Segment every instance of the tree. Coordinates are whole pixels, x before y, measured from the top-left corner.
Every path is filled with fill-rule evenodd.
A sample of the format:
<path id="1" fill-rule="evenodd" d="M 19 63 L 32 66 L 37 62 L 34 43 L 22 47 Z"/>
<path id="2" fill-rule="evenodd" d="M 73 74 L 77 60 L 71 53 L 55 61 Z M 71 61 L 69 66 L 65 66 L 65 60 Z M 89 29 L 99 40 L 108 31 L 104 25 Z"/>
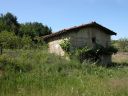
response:
<path id="1" fill-rule="evenodd" d="M 49 26 L 44 26 L 42 23 L 34 22 L 33 23 L 29 22 L 30 23 L 21 24 L 20 30 L 20 34 L 21 36 L 26 35 L 31 36 L 33 38 L 37 36 L 42 36 L 46 35 L 51 34 L 51 30 L 52 32 L 51 28 L 47 27 Z"/>
<path id="2" fill-rule="evenodd" d="M 119 49 L 122 51 L 128 51 L 128 39 L 126 38 L 121 38 L 120 40 L 119 38 L 118 45 Z"/>
<path id="3" fill-rule="evenodd" d="M 1 14 L 0 19 L 0 31 L 4 31 L 15 32 L 13 33 L 18 34 L 20 25 L 17 20 L 17 17 L 12 14 L 8 12 L 9 13 L 4 14 L 6 15 Z"/>
<path id="4" fill-rule="evenodd" d="M 19 39 L 18 41 L 19 38 L 14 34 L 16 33 L 4 31 L 0 33 L 0 44 L 5 48 L 15 48 L 18 43 Z"/>
<path id="5" fill-rule="evenodd" d="M 22 38 L 18 36 L 16 36 L 14 32 L 10 32 L 4 31 L 0 33 L 0 50 L 2 47 L 5 48 L 13 49 L 18 48 L 29 48 L 31 44 L 32 40 L 31 39 L 29 36 L 25 36 L 25 34 Z"/>
<path id="6" fill-rule="evenodd" d="M 1 14 L 0 17 L 0 43 L 2 44 L 4 48 L 20 48 L 24 46 L 28 46 L 31 44 L 29 43 L 33 41 L 33 44 L 35 44 L 37 40 L 36 41 L 35 37 L 38 37 L 46 35 L 51 34 L 51 30 L 52 32 L 51 28 L 47 27 L 49 26 L 43 25 L 42 23 L 34 22 L 30 23 L 32 22 L 30 22 L 23 24 L 18 23 L 17 18 L 17 17 L 13 15 L 14 14 L 7 12 L 9 13 L 4 14 L 6 15 Z M 0 49 L 2 48 L 0 45 Z"/>
<path id="7" fill-rule="evenodd" d="M 119 49 L 117 50 L 124 52 L 128 52 L 128 39 L 126 38 L 121 38 L 118 40 L 114 40 L 112 41 L 112 45 L 116 47 L 117 48 Z"/>
<path id="8" fill-rule="evenodd" d="M 29 48 L 32 43 L 32 40 L 30 36 L 28 36 L 24 35 L 21 39 L 20 44 L 20 48 Z"/>
<path id="9" fill-rule="evenodd" d="M 36 36 L 42 36 L 46 35 L 51 34 L 51 30 L 52 32 L 51 28 L 48 27 L 48 26 L 41 24 L 43 23 L 34 22 L 30 22 L 23 24 L 19 24 L 17 20 L 17 17 L 13 15 L 14 14 L 7 12 L 9 13 L 4 14 L 6 15 L 1 14 L 0 17 L 0 32 L 3 31 L 13 32 L 17 35 L 21 37 L 24 35 L 27 35 L 31 37 L 32 38 L 34 38 Z"/>

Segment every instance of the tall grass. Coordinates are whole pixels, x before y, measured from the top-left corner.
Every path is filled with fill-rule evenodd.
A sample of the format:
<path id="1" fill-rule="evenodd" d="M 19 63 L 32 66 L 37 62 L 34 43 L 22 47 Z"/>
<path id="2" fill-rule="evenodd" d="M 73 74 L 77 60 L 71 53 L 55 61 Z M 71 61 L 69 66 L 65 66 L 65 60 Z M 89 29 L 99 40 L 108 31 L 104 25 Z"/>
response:
<path id="1" fill-rule="evenodd" d="M 99 67 L 92 63 L 85 62 L 81 64 L 76 60 L 72 60 L 68 61 L 66 60 L 62 57 L 57 56 L 53 54 L 49 54 L 45 49 L 38 49 L 24 50 L 20 49 L 22 50 L 6 50 L 6 52 L 1 56 L 0 57 L 0 62 L 2 74 L 0 77 L 0 96 L 109 96 L 127 96 L 128 94 L 128 77 L 127 79 L 128 73 L 128 69 L 127 67 L 123 68 L 115 68 L 117 67 L 109 68 Z"/>

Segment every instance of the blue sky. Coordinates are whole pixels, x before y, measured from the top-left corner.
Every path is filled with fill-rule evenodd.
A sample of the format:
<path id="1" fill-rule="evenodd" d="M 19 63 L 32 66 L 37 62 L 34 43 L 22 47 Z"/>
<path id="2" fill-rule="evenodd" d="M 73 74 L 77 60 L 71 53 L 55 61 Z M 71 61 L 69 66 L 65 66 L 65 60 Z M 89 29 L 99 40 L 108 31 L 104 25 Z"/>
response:
<path id="1" fill-rule="evenodd" d="M 1 0 L 0 3 L 0 13 L 5 14 L 6 12 L 10 12 L 17 16 L 18 20 L 20 23 L 29 22 L 33 22 L 37 21 L 49 26 L 55 32 L 64 28 L 66 28 L 79 25 L 88 23 L 94 21 L 105 26 L 106 27 L 118 33 L 118 35 L 117 36 L 113 36 L 112 39 L 117 39 L 125 37 L 128 37 L 127 33 L 128 29 L 128 0 Z"/>

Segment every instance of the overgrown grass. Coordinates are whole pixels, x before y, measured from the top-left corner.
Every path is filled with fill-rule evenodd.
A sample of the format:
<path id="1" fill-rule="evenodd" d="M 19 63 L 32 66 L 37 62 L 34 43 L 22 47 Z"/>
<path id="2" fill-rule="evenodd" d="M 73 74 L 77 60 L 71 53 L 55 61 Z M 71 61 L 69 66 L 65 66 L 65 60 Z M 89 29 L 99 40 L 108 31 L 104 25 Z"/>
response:
<path id="1" fill-rule="evenodd" d="M 0 96 L 128 96 L 128 68 L 126 67 L 117 67 L 105 68 L 100 66 L 96 66 L 96 65 L 90 62 L 85 62 L 81 64 L 76 60 L 67 61 L 61 57 L 50 54 L 44 49 L 34 49 L 32 50 L 6 50 L 2 56 L 0 56 L 1 75 L 0 76 Z"/>

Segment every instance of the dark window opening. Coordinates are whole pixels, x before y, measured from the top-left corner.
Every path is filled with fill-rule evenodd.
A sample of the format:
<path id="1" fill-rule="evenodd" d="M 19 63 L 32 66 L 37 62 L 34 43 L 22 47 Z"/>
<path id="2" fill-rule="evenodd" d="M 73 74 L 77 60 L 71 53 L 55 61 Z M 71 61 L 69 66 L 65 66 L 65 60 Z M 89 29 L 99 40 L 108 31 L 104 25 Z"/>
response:
<path id="1" fill-rule="evenodd" d="M 96 43 L 96 37 L 92 37 L 92 43 Z"/>

